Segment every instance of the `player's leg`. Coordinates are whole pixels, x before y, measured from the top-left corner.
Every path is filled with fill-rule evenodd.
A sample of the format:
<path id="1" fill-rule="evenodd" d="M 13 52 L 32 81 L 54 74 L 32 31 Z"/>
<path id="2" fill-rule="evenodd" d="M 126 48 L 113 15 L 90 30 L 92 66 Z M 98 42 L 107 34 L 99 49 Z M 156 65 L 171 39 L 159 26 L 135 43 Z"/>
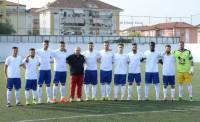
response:
<path id="1" fill-rule="evenodd" d="M 70 81 L 71 79 L 70 88 L 70 102 L 74 101 L 75 92 L 76 84 L 78 77 L 77 75 L 71 75 Z"/>
<path id="2" fill-rule="evenodd" d="M 25 95 L 26 105 L 29 105 L 30 91 L 30 90 L 32 87 L 31 88 L 32 82 L 31 84 L 32 81 L 27 79 L 26 81 L 25 88 Z"/>
<path id="3" fill-rule="evenodd" d="M 115 74 L 114 77 L 114 100 L 118 100 L 118 98 L 119 86 L 120 82 L 119 81 L 120 76 L 117 74 Z"/>
<path id="4" fill-rule="evenodd" d="M 131 100 L 133 89 L 133 85 L 132 87 L 135 77 L 134 79 L 134 74 L 129 73 L 128 76 L 128 95 L 127 100 Z"/>
<path id="5" fill-rule="evenodd" d="M 171 100 L 174 101 L 175 99 L 175 76 L 170 76 L 169 83 L 170 86 L 171 84 Z"/>
<path id="6" fill-rule="evenodd" d="M 151 73 L 146 72 L 145 75 L 145 88 L 144 92 L 145 96 L 145 100 L 148 100 L 149 92 L 149 84 L 153 83 L 152 82 L 152 77 Z"/>
<path id="7" fill-rule="evenodd" d="M 167 100 L 167 93 L 168 91 L 167 92 L 168 88 L 167 90 L 169 79 L 170 81 L 169 76 L 163 76 L 163 92 L 164 100 Z"/>
<path id="8" fill-rule="evenodd" d="M 85 99 L 87 102 L 89 99 L 89 86 L 90 82 L 89 71 L 87 70 L 85 70 L 84 83 Z"/>
<path id="9" fill-rule="evenodd" d="M 153 83 L 155 87 L 156 96 L 156 100 L 159 101 L 160 99 L 160 86 L 159 82 L 160 84 L 159 79 L 159 73 L 154 73 L 152 74 L 153 76 Z"/>
<path id="10" fill-rule="evenodd" d="M 120 75 L 121 79 L 120 77 L 121 87 L 121 100 L 125 100 L 126 88 L 126 75 Z"/>
<path id="11" fill-rule="evenodd" d="M 60 81 L 61 85 L 60 83 L 60 91 L 61 97 L 60 102 L 63 102 L 61 103 L 66 102 L 65 98 L 66 94 L 66 85 L 65 87 L 67 76 L 67 72 L 62 72 L 61 78 Z"/>
<path id="12" fill-rule="evenodd" d="M 108 71 L 107 73 L 106 82 L 106 87 L 105 85 L 106 91 L 106 100 L 109 100 L 110 98 L 111 87 L 112 75 L 112 71 Z"/>
<path id="13" fill-rule="evenodd" d="M 82 101 L 81 96 L 82 98 L 82 90 L 83 80 L 83 78 L 84 80 L 83 75 L 79 75 L 78 79 L 77 80 L 77 100 L 78 102 Z"/>
<path id="14" fill-rule="evenodd" d="M 183 85 L 184 79 L 185 81 L 184 74 L 182 73 L 177 73 L 177 81 L 179 85 L 178 84 L 179 96 L 179 100 L 182 100 L 183 98 Z"/>
<path id="15" fill-rule="evenodd" d="M 56 103 L 57 101 L 56 97 L 57 99 L 57 94 L 59 82 L 61 79 L 61 72 L 56 72 L 58 71 L 54 72 L 54 76 L 53 85 L 54 83 L 53 88 L 53 99 L 51 101 L 52 103 Z"/>
<path id="16" fill-rule="evenodd" d="M 51 103 L 51 86 L 50 88 L 51 80 L 51 70 L 47 70 L 46 72 L 45 70 L 45 81 L 46 89 L 47 99 L 47 103 Z"/>
<path id="17" fill-rule="evenodd" d="M 33 100 L 33 104 L 37 104 L 37 80 L 35 79 L 36 80 L 32 80 L 32 90 Z"/>
<path id="18" fill-rule="evenodd" d="M 104 100 L 105 100 L 105 96 L 106 90 L 105 92 L 106 87 L 105 83 L 106 77 L 106 72 L 101 70 L 100 71 L 100 77 L 101 91 L 101 99 Z"/>
<path id="19" fill-rule="evenodd" d="M 96 100 L 96 95 L 97 89 L 96 91 L 97 81 L 97 70 L 95 71 L 91 71 L 91 76 L 89 76 L 93 79 L 91 79 L 92 83 L 92 100 Z"/>
<path id="20" fill-rule="evenodd" d="M 13 79 L 9 78 L 7 80 L 7 107 L 11 107 L 12 97 L 12 92 L 13 86 L 14 84 Z"/>
<path id="21" fill-rule="evenodd" d="M 184 77 L 185 75 L 185 82 L 187 85 L 187 87 L 189 95 L 189 100 L 192 101 L 192 85 L 191 80 L 192 82 L 192 77 L 190 73 L 185 73 Z"/>
<path id="22" fill-rule="evenodd" d="M 38 81 L 38 103 L 41 104 L 42 102 L 42 88 L 45 78 L 45 72 L 43 70 L 39 70 Z"/>
<path id="23" fill-rule="evenodd" d="M 15 94 L 16 100 L 16 104 L 17 106 L 21 106 L 20 99 L 20 95 L 21 83 L 21 79 L 19 78 L 15 78 L 14 81 Z"/>
<path id="24" fill-rule="evenodd" d="M 136 73 L 135 79 L 137 87 L 138 99 L 139 102 L 141 99 L 142 94 L 141 83 L 141 74 L 139 72 L 137 75 Z"/>

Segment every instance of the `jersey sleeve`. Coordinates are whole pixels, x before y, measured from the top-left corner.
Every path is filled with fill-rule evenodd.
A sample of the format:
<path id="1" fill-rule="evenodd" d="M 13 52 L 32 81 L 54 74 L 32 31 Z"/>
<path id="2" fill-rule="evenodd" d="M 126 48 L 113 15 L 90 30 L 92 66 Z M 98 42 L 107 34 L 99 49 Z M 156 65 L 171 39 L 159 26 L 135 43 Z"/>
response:
<path id="1" fill-rule="evenodd" d="M 5 65 L 9 65 L 9 61 L 10 62 L 8 57 L 7 59 L 6 57 L 5 64 Z"/>

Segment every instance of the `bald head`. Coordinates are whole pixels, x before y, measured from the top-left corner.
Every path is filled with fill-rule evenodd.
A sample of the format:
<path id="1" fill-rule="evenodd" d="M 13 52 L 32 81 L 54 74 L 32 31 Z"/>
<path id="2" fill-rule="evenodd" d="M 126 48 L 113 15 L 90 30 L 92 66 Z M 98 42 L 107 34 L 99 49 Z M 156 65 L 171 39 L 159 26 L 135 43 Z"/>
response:
<path id="1" fill-rule="evenodd" d="M 76 47 L 74 50 L 74 52 L 76 55 L 80 55 L 81 49 L 80 47 Z"/>

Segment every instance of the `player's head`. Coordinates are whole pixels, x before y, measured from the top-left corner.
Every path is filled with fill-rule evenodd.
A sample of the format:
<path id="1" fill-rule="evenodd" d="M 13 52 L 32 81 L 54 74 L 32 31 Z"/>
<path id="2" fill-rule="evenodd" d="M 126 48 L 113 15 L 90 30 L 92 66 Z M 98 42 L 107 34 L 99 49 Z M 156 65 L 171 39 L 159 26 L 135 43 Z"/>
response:
<path id="1" fill-rule="evenodd" d="M 65 51 L 65 42 L 63 41 L 58 42 L 60 43 L 60 49 L 61 51 Z"/>
<path id="2" fill-rule="evenodd" d="M 104 41 L 103 45 L 104 43 L 104 50 L 107 51 L 109 50 L 109 41 Z"/>
<path id="3" fill-rule="evenodd" d="M 137 52 L 137 43 L 132 43 L 132 50 L 133 52 Z"/>
<path id="4" fill-rule="evenodd" d="M 153 52 L 155 51 L 155 42 L 150 42 L 149 45 L 150 51 Z"/>
<path id="5" fill-rule="evenodd" d="M 29 54 L 31 57 L 35 57 L 35 49 L 34 48 L 30 48 L 29 50 Z"/>
<path id="6" fill-rule="evenodd" d="M 43 46 L 44 50 L 47 50 L 49 46 L 49 41 L 48 40 L 44 40 L 43 42 Z"/>
<path id="7" fill-rule="evenodd" d="M 171 52 L 171 45 L 165 45 L 165 52 L 168 54 L 172 53 Z"/>
<path id="8" fill-rule="evenodd" d="M 93 51 L 94 46 L 93 42 L 88 42 L 88 47 L 89 51 Z"/>
<path id="9" fill-rule="evenodd" d="M 75 55 L 80 55 L 81 51 L 81 48 L 80 47 L 76 47 L 74 50 Z"/>
<path id="10" fill-rule="evenodd" d="M 184 50 L 184 42 L 183 41 L 179 41 L 178 46 L 179 44 L 179 49 L 182 50 Z"/>
<path id="11" fill-rule="evenodd" d="M 18 52 L 18 47 L 12 47 L 12 54 L 15 58 L 17 56 Z"/>
<path id="12" fill-rule="evenodd" d="M 118 52 L 119 53 L 123 53 L 124 45 L 123 43 L 119 43 L 117 44 Z"/>

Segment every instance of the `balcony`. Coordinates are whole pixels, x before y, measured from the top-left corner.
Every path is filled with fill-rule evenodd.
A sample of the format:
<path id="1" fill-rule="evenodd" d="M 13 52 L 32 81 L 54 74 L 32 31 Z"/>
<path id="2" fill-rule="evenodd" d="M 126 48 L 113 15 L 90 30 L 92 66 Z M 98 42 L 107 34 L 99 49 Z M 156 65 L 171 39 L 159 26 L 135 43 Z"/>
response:
<path id="1" fill-rule="evenodd" d="M 66 17 L 62 18 L 62 23 L 71 24 L 84 24 L 85 22 L 84 18 L 76 17 Z"/>

